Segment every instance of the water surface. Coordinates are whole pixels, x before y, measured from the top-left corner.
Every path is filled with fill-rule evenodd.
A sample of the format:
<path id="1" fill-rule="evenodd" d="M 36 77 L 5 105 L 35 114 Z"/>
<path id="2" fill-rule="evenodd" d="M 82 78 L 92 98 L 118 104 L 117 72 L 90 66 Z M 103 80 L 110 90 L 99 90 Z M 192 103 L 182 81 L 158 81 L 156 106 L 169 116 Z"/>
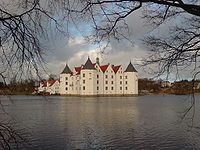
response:
<path id="1" fill-rule="evenodd" d="M 152 150 L 170 149 L 168 150 L 185 149 L 200 149 L 200 135 L 195 134 L 198 130 L 189 127 L 193 122 L 193 126 L 200 125 L 199 112 L 198 108 L 200 108 L 199 100 L 200 96 L 196 96 L 196 107 L 195 114 L 196 116 L 192 123 L 191 117 L 194 112 L 190 111 L 182 123 L 180 117 L 183 116 L 183 112 L 189 105 L 192 99 L 188 96 L 164 96 L 158 95 L 156 96 L 122 97 L 96 97 L 90 98 L 51 96 L 52 97 L 29 96 L 13 96 L 9 97 L 3 96 L 0 97 L 6 111 L 9 115 L 10 119 L 13 119 L 17 126 L 26 130 L 26 132 L 31 135 L 26 137 L 29 139 L 29 145 L 23 149 L 40 150 L 124 150 L 139 150 L 143 149 Z M 0 118 L 8 118 L 8 116 L 1 113 Z"/>

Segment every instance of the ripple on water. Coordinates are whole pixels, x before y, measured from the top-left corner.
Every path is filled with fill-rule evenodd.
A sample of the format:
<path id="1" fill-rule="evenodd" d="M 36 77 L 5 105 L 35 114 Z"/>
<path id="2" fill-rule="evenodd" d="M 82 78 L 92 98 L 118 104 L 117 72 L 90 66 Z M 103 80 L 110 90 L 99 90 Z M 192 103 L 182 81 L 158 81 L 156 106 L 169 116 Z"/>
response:
<path id="1" fill-rule="evenodd" d="M 50 102 L 46 101 L 44 102 L 42 97 L 21 96 L 16 98 L 16 102 L 7 106 L 7 111 L 15 117 L 23 127 L 27 128 L 31 133 L 29 149 L 34 150 L 114 150 L 180 150 L 178 149 L 189 150 L 200 149 L 200 138 L 196 135 L 188 132 L 185 123 L 179 124 L 177 122 L 179 116 L 175 110 L 179 111 L 186 107 L 184 103 L 182 106 L 182 97 L 170 96 L 143 96 L 135 98 L 104 98 L 84 98 L 84 99 L 76 97 L 71 98 L 63 97 L 50 97 Z M 196 123 L 200 123 L 199 118 L 196 118 Z M 200 108 L 199 102 L 197 101 L 197 108 Z M 198 111 L 196 115 L 200 115 L 200 111 Z"/>

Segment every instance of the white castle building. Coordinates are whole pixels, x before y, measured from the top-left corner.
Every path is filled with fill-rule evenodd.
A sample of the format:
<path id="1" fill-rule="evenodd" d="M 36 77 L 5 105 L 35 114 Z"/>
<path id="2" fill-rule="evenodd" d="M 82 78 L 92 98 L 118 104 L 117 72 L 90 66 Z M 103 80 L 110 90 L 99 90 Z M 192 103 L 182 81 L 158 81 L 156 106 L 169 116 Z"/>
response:
<path id="1" fill-rule="evenodd" d="M 92 95 L 96 96 L 113 95 L 137 95 L 138 93 L 138 73 L 134 67 L 133 66 L 131 62 L 129 64 L 125 70 L 123 69 L 121 65 L 116 66 L 109 64 L 105 65 L 101 65 L 99 64 L 99 60 L 97 57 L 96 62 L 97 63 L 92 63 L 89 57 L 88 58 L 88 59 L 85 64 L 86 65 L 82 65 L 79 67 L 75 67 L 75 72 L 72 72 L 70 68 L 69 68 L 67 64 L 66 65 L 64 69 L 60 75 L 60 94 L 63 95 L 79 95 L 83 96 Z"/>

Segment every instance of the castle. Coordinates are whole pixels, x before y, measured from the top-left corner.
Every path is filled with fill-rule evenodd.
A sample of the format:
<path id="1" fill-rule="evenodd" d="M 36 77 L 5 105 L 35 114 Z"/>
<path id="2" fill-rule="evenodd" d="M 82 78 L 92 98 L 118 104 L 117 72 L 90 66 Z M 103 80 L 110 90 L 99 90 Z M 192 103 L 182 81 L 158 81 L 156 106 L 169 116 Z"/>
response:
<path id="1" fill-rule="evenodd" d="M 125 70 L 124 71 L 121 65 L 115 66 L 110 64 L 104 65 L 100 65 L 98 57 L 96 60 L 96 63 L 92 63 L 89 57 L 88 58 L 85 64 L 80 66 L 81 67 L 75 67 L 75 72 L 72 72 L 67 63 L 64 69 L 60 75 L 60 86 L 59 90 L 61 95 L 72 95 L 89 96 L 94 95 L 92 96 L 121 95 L 137 95 L 138 93 L 138 73 L 134 67 L 133 66 L 131 62 L 129 64 Z"/>

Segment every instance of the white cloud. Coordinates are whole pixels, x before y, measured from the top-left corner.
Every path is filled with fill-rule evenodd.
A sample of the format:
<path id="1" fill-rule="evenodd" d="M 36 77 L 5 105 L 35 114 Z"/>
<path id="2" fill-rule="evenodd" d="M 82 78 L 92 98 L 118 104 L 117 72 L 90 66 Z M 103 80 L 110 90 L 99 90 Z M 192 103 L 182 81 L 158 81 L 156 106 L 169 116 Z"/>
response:
<path id="1" fill-rule="evenodd" d="M 75 38 L 71 39 L 73 38 L 69 39 L 68 44 L 68 46 L 80 45 L 81 44 L 86 44 L 86 40 L 82 37 L 78 37 L 76 38 Z"/>

